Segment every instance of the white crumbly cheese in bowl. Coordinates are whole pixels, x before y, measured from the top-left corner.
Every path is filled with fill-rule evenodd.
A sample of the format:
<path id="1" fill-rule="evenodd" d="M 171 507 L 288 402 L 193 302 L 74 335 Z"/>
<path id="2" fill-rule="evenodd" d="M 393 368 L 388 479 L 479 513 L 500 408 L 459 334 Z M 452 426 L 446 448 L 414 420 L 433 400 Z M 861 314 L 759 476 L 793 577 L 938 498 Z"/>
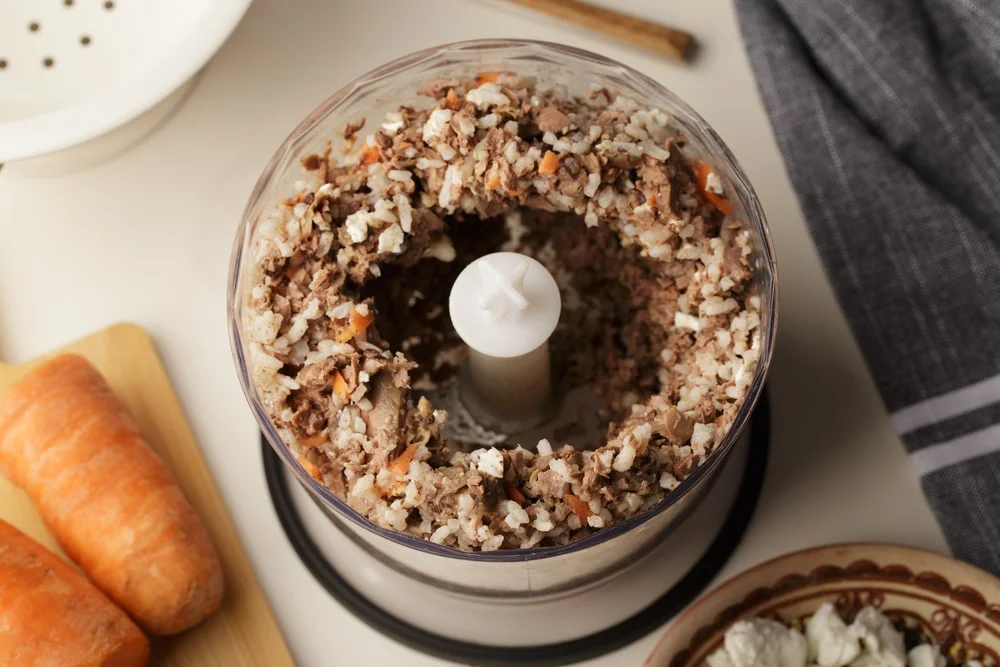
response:
<path id="1" fill-rule="evenodd" d="M 706 661 L 709 667 L 945 667 L 946 662 L 937 647 L 930 644 L 920 644 L 906 653 L 903 636 L 880 611 L 870 606 L 861 609 L 851 624 L 847 624 L 838 614 L 832 604 L 824 603 L 807 621 L 805 635 L 793 628 L 771 619 L 755 618 L 734 623 L 725 634 L 722 647 L 709 655 Z"/>
<path id="2" fill-rule="evenodd" d="M 708 657 L 709 667 L 802 667 L 807 664 L 808 652 L 806 639 L 801 633 L 779 622 L 768 619 L 755 618 L 734 623 L 725 634 L 724 647 Z"/>

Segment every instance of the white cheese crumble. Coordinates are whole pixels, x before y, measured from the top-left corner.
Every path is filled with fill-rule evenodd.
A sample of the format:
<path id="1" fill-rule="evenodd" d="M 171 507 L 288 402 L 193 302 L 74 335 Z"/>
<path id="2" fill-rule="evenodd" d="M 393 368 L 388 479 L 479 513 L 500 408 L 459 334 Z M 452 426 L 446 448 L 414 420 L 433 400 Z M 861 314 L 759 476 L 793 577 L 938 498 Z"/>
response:
<path id="1" fill-rule="evenodd" d="M 709 667 L 805 667 L 808 654 L 806 639 L 797 631 L 771 619 L 755 618 L 734 623 L 725 634 L 723 647 L 709 656 L 707 660 Z"/>
<path id="2" fill-rule="evenodd" d="M 880 611 L 870 606 L 863 608 L 849 626 L 842 620 L 831 603 L 824 603 L 806 622 L 806 635 L 775 620 L 757 618 L 736 622 L 726 631 L 722 647 L 707 657 L 708 667 L 944 667 L 945 661 L 937 647 L 927 644 L 920 645 L 905 653 L 903 636 Z"/>
<path id="3" fill-rule="evenodd" d="M 857 658 L 861 651 L 860 645 L 856 637 L 848 629 L 848 625 L 840 618 L 832 604 L 823 604 L 810 618 L 806 625 L 806 633 L 810 654 L 818 665 L 847 665 Z"/>
<path id="4" fill-rule="evenodd" d="M 922 644 L 911 649 L 907 655 L 907 663 L 909 667 L 945 667 L 946 663 L 945 659 L 936 648 L 928 644 Z M 966 664 L 971 666 L 971 662 Z"/>

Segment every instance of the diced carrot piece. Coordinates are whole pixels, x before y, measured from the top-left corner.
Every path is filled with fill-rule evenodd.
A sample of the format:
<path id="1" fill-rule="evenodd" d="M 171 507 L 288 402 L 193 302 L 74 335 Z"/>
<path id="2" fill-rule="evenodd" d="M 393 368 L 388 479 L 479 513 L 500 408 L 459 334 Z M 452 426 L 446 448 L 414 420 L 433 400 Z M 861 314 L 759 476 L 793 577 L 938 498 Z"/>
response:
<path id="1" fill-rule="evenodd" d="M 350 317 L 350 324 L 356 335 L 363 333 L 374 320 L 374 316 L 370 312 L 364 316 L 356 310 L 352 310 Z"/>
<path id="2" fill-rule="evenodd" d="M 653 206 L 655 206 L 657 202 L 657 198 L 655 193 L 651 193 L 648 198 L 647 201 L 648 205 Z"/>
<path id="3" fill-rule="evenodd" d="M 327 437 L 326 432 L 322 432 L 313 436 L 299 439 L 298 443 L 306 447 L 316 447 L 326 441 Z"/>
<path id="4" fill-rule="evenodd" d="M 453 88 L 449 88 L 446 94 L 445 100 L 445 104 L 447 108 L 454 110 L 459 106 L 460 101 Z"/>
<path id="5" fill-rule="evenodd" d="M 378 147 L 370 144 L 366 144 L 361 148 L 360 163 L 363 165 L 373 164 L 379 160 L 380 155 Z"/>
<path id="6" fill-rule="evenodd" d="M 477 75 L 476 80 L 476 85 L 481 85 L 485 83 L 496 83 L 502 75 L 513 75 L 513 72 L 505 71 L 495 71 L 493 72 L 483 72 Z"/>
<path id="7" fill-rule="evenodd" d="M 709 176 L 713 171 L 711 167 L 703 161 L 697 160 L 695 164 L 696 178 L 699 189 L 709 202 L 720 212 L 724 215 L 729 215 L 733 212 L 731 204 L 727 198 L 707 190 L 707 181 Z"/>
<path id="8" fill-rule="evenodd" d="M 333 388 L 334 392 L 341 400 L 347 402 L 350 392 L 349 386 L 342 374 L 338 371 L 334 371 L 334 377 Z"/>
<path id="9" fill-rule="evenodd" d="M 487 190 L 497 190 L 500 186 L 500 178 L 498 173 L 494 172 L 488 179 L 485 186 Z"/>
<path id="10" fill-rule="evenodd" d="M 559 164 L 559 158 L 553 151 L 546 151 L 538 168 L 539 174 L 553 174 L 557 171 Z"/>
<path id="11" fill-rule="evenodd" d="M 376 485 L 376 489 L 380 497 L 387 500 L 391 498 L 403 496 L 408 485 L 406 482 L 398 482 L 390 488 L 386 488 Z"/>
<path id="12" fill-rule="evenodd" d="M 338 334 L 336 340 L 340 343 L 344 343 L 359 335 L 364 332 L 373 321 L 374 317 L 371 313 L 363 315 L 354 309 L 351 313 L 348 326 L 342 329 Z"/>
<path id="13" fill-rule="evenodd" d="M 721 196 L 711 192 L 706 192 L 705 194 L 706 198 L 710 201 L 717 210 L 724 215 L 731 215 L 733 210 L 730 202 L 725 196 Z"/>
<path id="14" fill-rule="evenodd" d="M 586 521 L 593 513 L 590 508 L 589 504 L 574 494 L 568 493 L 563 496 L 563 500 L 569 505 L 571 510 L 583 521 Z"/>
<path id="15" fill-rule="evenodd" d="M 707 184 L 708 175 L 712 172 L 712 168 L 708 164 L 701 160 L 695 160 L 695 173 L 698 186 L 700 190 L 704 191 Z"/>
<path id="16" fill-rule="evenodd" d="M 504 481 L 504 487 L 507 497 L 512 500 L 523 506 L 526 504 L 526 499 L 523 494 L 512 481 Z"/>
<path id="17" fill-rule="evenodd" d="M 398 476 L 402 476 L 406 474 L 418 445 L 412 444 L 407 447 L 396 459 L 392 460 L 388 466 L 391 472 Z"/>
<path id="18" fill-rule="evenodd" d="M 322 477 L 319 467 L 304 458 L 298 458 L 297 460 L 303 468 L 311 477 L 317 481 L 322 481 Z"/>

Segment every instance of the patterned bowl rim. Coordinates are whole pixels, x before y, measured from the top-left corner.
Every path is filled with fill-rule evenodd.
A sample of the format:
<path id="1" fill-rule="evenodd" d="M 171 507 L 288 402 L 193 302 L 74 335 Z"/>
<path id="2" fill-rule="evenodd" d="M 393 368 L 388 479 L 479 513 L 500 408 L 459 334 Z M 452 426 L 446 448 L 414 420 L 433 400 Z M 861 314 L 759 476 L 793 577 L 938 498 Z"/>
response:
<path id="1" fill-rule="evenodd" d="M 675 657 L 696 651 L 705 641 L 736 620 L 746 612 L 771 597 L 822 586 L 836 582 L 863 581 L 880 581 L 949 599 L 990 621 L 988 625 L 991 634 L 1000 637 L 1000 579 L 980 568 L 947 555 L 905 545 L 871 542 L 851 542 L 810 547 L 776 556 L 737 573 L 702 596 L 674 620 L 658 641 L 643 667 L 666 667 L 675 663 Z M 704 623 L 692 628 L 693 621 L 706 606 L 719 605 L 721 601 L 736 596 Z M 761 585 L 752 587 L 743 594 L 733 592 L 761 573 L 774 570 Z M 994 588 L 993 602 L 989 602 L 978 589 Z M 805 561 L 782 572 L 780 565 L 805 558 Z M 683 645 L 675 638 L 679 633 L 688 637 Z M 671 652 L 667 653 L 670 643 L 676 643 Z M 950 580 L 958 578 L 959 582 L 953 586 Z M 907 562 L 923 562 L 918 567 Z"/>

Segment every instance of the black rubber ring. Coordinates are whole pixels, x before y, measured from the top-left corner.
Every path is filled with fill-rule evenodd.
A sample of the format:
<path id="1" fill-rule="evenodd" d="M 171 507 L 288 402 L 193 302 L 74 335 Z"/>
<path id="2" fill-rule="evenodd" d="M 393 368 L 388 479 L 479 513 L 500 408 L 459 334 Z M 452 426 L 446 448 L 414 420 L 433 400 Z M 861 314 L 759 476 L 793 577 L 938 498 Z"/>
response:
<path id="1" fill-rule="evenodd" d="M 553 667 L 588 660 L 623 647 L 659 628 L 693 601 L 713 580 L 738 546 L 752 518 L 765 478 L 769 448 L 770 424 L 769 400 L 765 390 L 751 419 L 749 451 L 745 470 L 733 505 L 720 531 L 700 560 L 670 589 L 644 609 L 611 627 L 577 639 L 550 644 L 519 647 L 485 645 L 461 641 L 433 633 L 403 621 L 372 603 L 348 583 L 324 557 L 307 532 L 295 508 L 281 461 L 262 436 L 264 468 L 273 504 L 284 531 L 301 560 L 320 584 L 340 603 L 359 619 L 388 637 L 415 650 L 446 660 L 485 667 L 504 667 L 510 665 L 529 667 Z"/>

